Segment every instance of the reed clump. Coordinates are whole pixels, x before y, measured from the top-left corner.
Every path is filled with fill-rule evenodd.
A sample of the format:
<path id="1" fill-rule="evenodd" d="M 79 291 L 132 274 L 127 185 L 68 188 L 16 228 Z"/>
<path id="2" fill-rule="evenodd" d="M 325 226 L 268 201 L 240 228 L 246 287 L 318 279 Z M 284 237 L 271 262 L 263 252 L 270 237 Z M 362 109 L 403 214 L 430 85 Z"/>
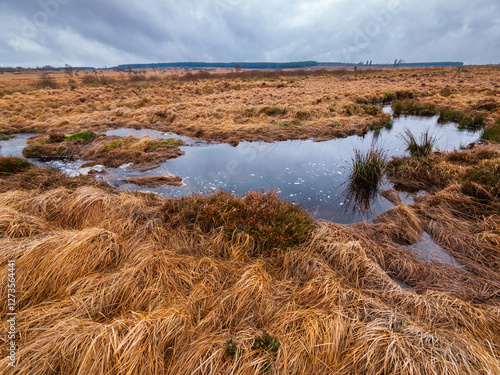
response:
<path id="1" fill-rule="evenodd" d="M 404 136 L 403 134 L 402 138 L 404 142 L 407 147 L 406 150 L 409 151 L 411 156 L 418 157 L 425 157 L 429 155 L 433 150 L 433 148 L 437 140 L 435 136 L 433 136 L 429 133 L 429 129 L 422 133 L 418 141 L 413 134 L 409 129 L 405 129 Z"/>

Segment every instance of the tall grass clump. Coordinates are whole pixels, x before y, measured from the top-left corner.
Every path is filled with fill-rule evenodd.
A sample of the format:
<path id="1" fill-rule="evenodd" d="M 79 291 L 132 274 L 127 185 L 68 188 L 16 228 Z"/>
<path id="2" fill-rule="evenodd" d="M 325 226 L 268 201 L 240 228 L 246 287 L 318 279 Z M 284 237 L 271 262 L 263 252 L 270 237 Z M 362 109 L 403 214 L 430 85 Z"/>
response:
<path id="1" fill-rule="evenodd" d="M 358 210 L 363 211 L 369 211 L 372 201 L 378 193 L 378 188 L 383 176 L 388 157 L 387 152 L 380 147 L 373 145 L 365 154 L 356 148 L 354 151 L 354 156 L 350 167 L 348 183 L 346 194 L 347 203 L 346 208 L 354 211 Z"/>
<path id="2" fill-rule="evenodd" d="M 481 138 L 484 140 L 496 142 L 500 142 L 500 117 L 495 123 L 490 125 L 485 128 Z"/>
<path id="3" fill-rule="evenodd" d="M 354 155 L 350 172 L 350 183 L 360 188 L 372 188 L 378 185 L 382 177 L 387 160 L 387 152 L 380 147 L 372 146 L 366 153 L 362 153 L 359 149 L 354 149 Z"/>
<path id="4" fill-rule="evenodd" d="M 411 156 L 420 157 L 425 157 L 429 155 L 432 151 L 435 144 L 437 140 L 435 136 L 430 135 L 429 129 L 422 133 L 419 140 L 416 139 L 412 132 L 408 129 L 406 129 L 404 135 L 402 135 L 402 138 L 407 147 L 406 150 L 410 152 Z"/>

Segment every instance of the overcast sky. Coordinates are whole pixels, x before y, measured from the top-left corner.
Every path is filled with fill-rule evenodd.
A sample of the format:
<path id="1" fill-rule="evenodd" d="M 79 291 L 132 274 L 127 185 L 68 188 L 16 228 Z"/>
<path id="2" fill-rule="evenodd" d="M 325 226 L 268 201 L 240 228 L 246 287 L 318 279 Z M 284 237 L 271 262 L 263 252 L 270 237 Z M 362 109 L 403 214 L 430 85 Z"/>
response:
<path id="1" fill-rule="evenodd" d="M 371 60 L 378 63 L 392 62 L 396 59 L 403 59 L 407 62 L 442 61 L 462 61 L 468 64 L 500 63 L 500 0 L 244 0 L 0 0 L 0 66 L 22 66 L 63 65 L 104 67 L 130 63 L 193 61 L 222 62 L 245 61 L 298 61 L 303 60 L 357 62 Z"/>

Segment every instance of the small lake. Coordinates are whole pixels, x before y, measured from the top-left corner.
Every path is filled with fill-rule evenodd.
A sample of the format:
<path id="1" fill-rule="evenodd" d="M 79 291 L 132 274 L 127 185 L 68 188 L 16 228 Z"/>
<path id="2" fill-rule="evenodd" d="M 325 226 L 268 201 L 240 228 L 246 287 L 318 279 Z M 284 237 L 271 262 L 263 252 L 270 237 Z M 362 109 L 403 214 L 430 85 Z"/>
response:
<path id="1" fill-rule="evenodd" d="M 388 200 L 379 196 L 374 199 L 369 212 L 347 209 L 350 205 L 345 195 L 349 164 L 355 149 L 367 151 L 373 143 L 380 145 L 393 157 L 406 154 L 404 142 L 401 137 L 407 127 L 417 138 L 428 129 L 437 138 L 436 149 L 450 151 L 478 140 L 480 133 L 460 130 L 452 123 L 438 124 L 437 117 L 425 118 L 410 116 L 395 118 L 392 128 L 370 133 L 363 137 L 355 136 L 321 142 L 310 140 L 267 143 L 263 142 L 242 142 L 236 147 L 223 143 L 207 143 L 176 135 L 147 130 L 120 129 L 106 132 L 107 135 L 147 135 L 164 138 L 176 137 L 184 140 L 189 146 L 180 147 L 186 155 L 168 161 L 157 167 L 140 169 L 125 167 L 109 169 L 98 177 L 123 190 L 151 191 L 167 197 L 178 197 L 195 193 L 209 192 L 223 189 L 243 196 L 248 190 L 277 190 L 282 198 L 300 203 L 317 218 L 340 223 L 351 223 L 371 219 L 393 206 Z M 127 178 L 156 176 L 175 174 L 183 178 L 184 186 L 174 187 L 165 185 L 158 188 L 145 188 L 122 182 Z M 21 135 L 8 141 L 1 142 L 0 155 L 19 155 L 28 135 Z M 88 171 L 79 169 L 83 161 L 69 163 L 61 161 L 53 161 L 48 163 L 37 163 L 59 168 L 70 175 Z M 403 203 L 413 203 L 412 196 L 400 192 Z M 392 188 L 390 183 L 383 181 L 380 190 Z"/>

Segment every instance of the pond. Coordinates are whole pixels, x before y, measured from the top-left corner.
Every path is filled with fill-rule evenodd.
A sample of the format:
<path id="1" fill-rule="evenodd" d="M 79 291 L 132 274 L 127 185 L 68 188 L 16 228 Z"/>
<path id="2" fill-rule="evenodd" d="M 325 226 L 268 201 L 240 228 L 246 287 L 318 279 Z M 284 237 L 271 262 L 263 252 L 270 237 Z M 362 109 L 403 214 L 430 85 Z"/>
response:
<path id="1" fill-rule="evenodd" d="M 181 147 L 186 155 L 168 161 L 155 168 L 132 169 L 129 165 L 114 169 L 109 169 L 98 177 L 123 190 L 151 191 L 167 197 L 175 197 L 223 189 L 243 196 L 248 190 L 277 190 L 282 198 L 300 203 L 317 218 L 344 224 L 372 219 L 394 205 L 380 195 L 374 198 L 369 211 L 353 210 L 345 194 L 349 165 L 355 149 L 367 151 L 373 143 L 380 145 L 392 156 L 405 155 L 405 146 L 401 136 L 407 127 L 417 138 L 428 129 L 437 139 L 436 148 L 440 150 L 454 150 L 478 140 L 480 134 L 458 129 L 454 123 L 439 124 L 436 117 L 425 118 L 411 116 L 395 118 L 392 127 L 376 132 L 370 132 L 363 137 L 356 136 L 319 142 L 313 140 L 299 141 L 286 141 L 270 143 L 260 142 L 242 142 L 236 147 L 222 143 L 207 143 L 176 135 L 147 130 L 120 129 L 106 132 L 107 135 L 147 135 L 164 138 L 182 138 L 189 146 Z M 156 188 L 147 188 L 123 182 L 126 178 L 161 176 L 171 174 L 177 175 L 183 178 L 184 185 L 176 187 L 166 185 Z M 1 143 L 1 155 L 19 155 L 28 135 L 23 135 Z M 80 169 L 84 161 L 71 162 L 53 161 L 47 163 L 35 162 L 59 168 L 69 174 L 87 173 L 89 169 Z M 404 203 L 413 203 L 412 196 L 399 192 Z M 380 190 L 394 188 L 387 181 L 383 181 Z"/>

